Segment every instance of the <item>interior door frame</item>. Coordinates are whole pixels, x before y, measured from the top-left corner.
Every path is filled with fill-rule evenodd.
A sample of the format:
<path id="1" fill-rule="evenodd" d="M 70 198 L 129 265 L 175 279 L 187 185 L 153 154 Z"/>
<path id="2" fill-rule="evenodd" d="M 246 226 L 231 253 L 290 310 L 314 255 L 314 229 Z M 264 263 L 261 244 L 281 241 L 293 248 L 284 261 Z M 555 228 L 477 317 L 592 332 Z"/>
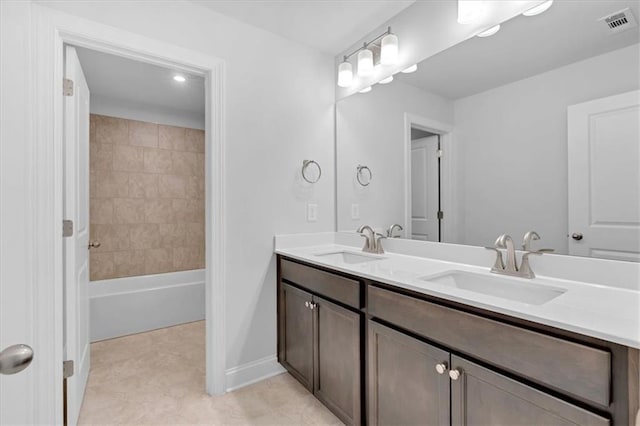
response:
<path id="1" fill-rule="evenodd" d="M 456 214 L 453 190 L 455 186 L 454 159 L 454 129 L 452 125 L 409 113 L 404 113 L 404 198 L 405 202 L 404 213 L 404 232 L 408 239 L 412 234 L 411 213 L 411 129 L 414 128 L 440 135 L 440 144 L 443 155 L 441 159 L 441 208 L 444 214 L 441 224 L 442 242 L 455 243 L 457 239 L 455 225 L 457 219 Z"/>
<path id="2" fill-rule="evenodd" d="M 33 5 L 33 53 L 34 84 L 30 94 L 34 107 L 34 120 L 32 124 L 36 146 L 28 173 L 33 179 L 35 194 L 33 201 L 34 218 L 32 238 L 36 239 L 33 268 L 35 287 L 33 292 L 35 343 L 34 347 L 36 360 L 33 388 L 35 422 L 45 424 L 62 423 L 63 409 L 62 381 L 63 281 L 63 246 L 62 242 L 63 198 L 63 95 L 62 91 L 63 71 L 63 47 L 68 44 L 166 67 L 204 77 L 206 82 L 205 223 L 206 384 L 207 392 L 212 395 L 224 394 L 226 361 L 225 326 L 225 144 L 224 111 L 225 63 L 222 59 L 61 12 L 39 5 Z"/>

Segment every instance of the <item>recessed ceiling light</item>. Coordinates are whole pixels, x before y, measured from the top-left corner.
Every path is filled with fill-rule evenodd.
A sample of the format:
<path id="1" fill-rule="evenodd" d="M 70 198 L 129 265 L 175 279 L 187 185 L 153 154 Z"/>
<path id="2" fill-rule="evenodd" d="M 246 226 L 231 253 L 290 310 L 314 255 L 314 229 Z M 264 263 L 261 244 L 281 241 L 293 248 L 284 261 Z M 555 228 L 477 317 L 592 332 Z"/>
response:
<path id="1" fill-rule="evenodd" d="M 394 78 L 392 75 L 390 76 L 385 78 L 379 81 L 380 84 L 387 84 L 392 82 Z"/>
<path id="2" fill-rule="evenodd" d="M 363 88 L 363 89 L 358 92 L 360 93 L 367 93 L 371 91 L 372 90 L 371 86 L 367 86 L 369 87 Z"/>
<path id="3" fill-rule="evenodd" d="M 403 73 L 412 73 L 416 71 L 417 69 L 417 64 L 415 64 L 401 71 Z"/>
<path id="4" fill-rule="evenodd" d="M 476 35 L 479 37 L 488 37 L 493 35 L 497 33 L 500 29 L 500 24 L 499 24 L 481 32 Z"/>
<path id="5" fill-rule="evenodd" d="M 176 75 L 172 78 L 176 81 L 182 83 L 186 81 L 186 78 L 184 76 L 180 75 Z"/>
<path id="6" fill-rule="evenodd" d="M 534 16 L 540 14 L 544 12 L 550 8 L 553 2 L 553 0 L 549 0 L 545 2 L 533 7 L 522 13 L 525 16 Z"/>

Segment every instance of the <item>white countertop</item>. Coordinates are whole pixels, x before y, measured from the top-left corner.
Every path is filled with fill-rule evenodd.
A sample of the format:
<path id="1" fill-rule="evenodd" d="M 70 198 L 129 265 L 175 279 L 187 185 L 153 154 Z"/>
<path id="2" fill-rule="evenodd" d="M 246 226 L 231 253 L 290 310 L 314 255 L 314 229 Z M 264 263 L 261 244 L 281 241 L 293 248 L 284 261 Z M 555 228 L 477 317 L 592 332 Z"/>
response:
<path id="1" fill-rule="evenodd" d="M 488 274 L 492 262 L 488 262 L 486 267 L 477 265 L 397 253 L 387 251 L 381 260 L 354 264 L 319 256 L 326 253 L 344 251 L 360 253 L 360 249 L 350 242 L 360 240 L 347 238 L 348 244 L 336 244 L 334 238 L 329 238 L 327 233 L 324 238 L 305 239 L 296 237 L 294 241 L 285 237 L 286 243 L 278 244 L 276 236 L 276 253 L 298 260 L 443 299 L 460 303 L 616 343 L 640 349 L 640 291 L 636 288 L 627 288 L 539 275 L 533 280 L 513 278 L 531 284 L 543 285 L 553 279 L 553 286 L 560 286 L 567 291 L 542 305 L 533 305 L 430 282 L 420 278 L 453 270 L 465 271 Z"/>

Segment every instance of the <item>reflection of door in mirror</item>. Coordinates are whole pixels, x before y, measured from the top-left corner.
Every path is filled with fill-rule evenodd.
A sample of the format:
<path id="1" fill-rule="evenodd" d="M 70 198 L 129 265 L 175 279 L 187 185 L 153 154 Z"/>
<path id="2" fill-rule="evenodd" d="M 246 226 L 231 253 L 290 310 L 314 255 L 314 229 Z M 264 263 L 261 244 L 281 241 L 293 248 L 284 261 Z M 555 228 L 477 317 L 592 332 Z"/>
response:
<path id="1" fill-rule="evenodd" d="M 640 91 L 632 91 L 571 106 L 568 108 L 569 192 L 569 254 L 640 262 Z"/>
<path id="2" fill-rule="evenodd" d="M 411 146 L 411 239 L 440 242 L 440 222 L 438 218 L 439 204 L 440 181 L 438 160 L 439 140 L 439 135 L 435 135 L 425 132 L 421 132 L 431 136 L 412 138 Z"/>

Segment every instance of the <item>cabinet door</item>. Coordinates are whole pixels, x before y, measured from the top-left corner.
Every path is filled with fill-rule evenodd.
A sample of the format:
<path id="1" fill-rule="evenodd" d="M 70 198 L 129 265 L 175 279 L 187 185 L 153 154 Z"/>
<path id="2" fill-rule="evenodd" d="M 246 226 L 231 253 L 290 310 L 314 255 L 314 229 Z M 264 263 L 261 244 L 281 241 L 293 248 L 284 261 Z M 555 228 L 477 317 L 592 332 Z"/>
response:
<path id="1" fill-rule="evenodd" d="M 368 325 L 368 406 L 369 425 L 450 425 L 450 381 L 446 370 L 436 371 L 436 365 L 448 366 L 450 353 L 369 320 Z"/>
<path id="2" fill-rule="evenodd" d="M 314 347 L 313 324 L 313 312 L 310 306 L 312 299 L 312 295 L 282 282 L 281 293 L 281 309 L 280 318 L 281 324 L 280 328 L 282 335 L 280 339 L 280 363 L 309 390 L 313 391 L 313 365 Z"/>
<path id="3" fill-rule="evenodd" d="M 522 426 L 538 425 L 553 426 L 580 425 L 584 426 L 595 425 L 599 426 L 609 425 L 609 420 L 509 378 L 457 356 L 452 356 L 452 368 L 460 373 L 451 383 L 452 425 L 497 425 Z"/>
<path id="4" fill-rule="evenodd" d="M 360 335 L 362 314 L 344 308 L 318 297 L 314 296 L 315 325 L 314 329 L 316 337 L 314 394 L 326 405 L 346 424 L 361 424 L 361 345 Z"/>

